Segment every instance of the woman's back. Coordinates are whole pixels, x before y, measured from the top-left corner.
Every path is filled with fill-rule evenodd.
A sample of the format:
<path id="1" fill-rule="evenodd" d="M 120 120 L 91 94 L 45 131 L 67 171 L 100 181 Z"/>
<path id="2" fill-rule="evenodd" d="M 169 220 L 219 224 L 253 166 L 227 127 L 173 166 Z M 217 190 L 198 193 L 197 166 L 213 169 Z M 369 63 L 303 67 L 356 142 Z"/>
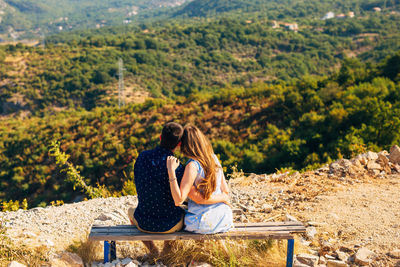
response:
<path id="1" fill-rule="evenodd" d="M 224 203 L 211 204 L 207 205 L 198 204 L 189 199 L 188 204 L 188 210 L 185 216 L 185 230 L 203 234 L 209 234 L 229 231 L 233 225 L 233 220 L 232 211 L 230 207 Z M 216 187 L 212 195 L 218 194 L 222 193 L 221 187 L 222 179 L 225 179 L 221 166 L 216 156 L 213 155 L 215 161 L 218 168 L 216 175 Z M 191 159 L 188 164 L 193 161 L 197 168 L 197 176 L 193 184 L 197 187 L 204 177 L 204 169 L 198 161 Z"/>

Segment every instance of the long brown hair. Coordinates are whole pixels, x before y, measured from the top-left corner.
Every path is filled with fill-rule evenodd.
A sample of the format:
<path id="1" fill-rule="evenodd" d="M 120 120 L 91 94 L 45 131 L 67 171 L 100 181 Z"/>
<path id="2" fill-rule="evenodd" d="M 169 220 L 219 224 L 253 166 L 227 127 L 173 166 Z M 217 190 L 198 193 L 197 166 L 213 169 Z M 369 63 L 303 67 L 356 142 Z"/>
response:
<path id="1" fill-rule="evenodd" d="M 184 127 L 183 135 L 181 141 L 181 152 L 187 157 L 197 160 L 201 165 L 203 167 L 205 176 L 198 186 L 200 192 L 204 199 L 209 199 L 211 195 L 216 189 L 216 179 L 217 165 L 214 159 L 214 152 L 212 147 L 208 139 L 198 128 L 194 126 L 189 124 Z"/>

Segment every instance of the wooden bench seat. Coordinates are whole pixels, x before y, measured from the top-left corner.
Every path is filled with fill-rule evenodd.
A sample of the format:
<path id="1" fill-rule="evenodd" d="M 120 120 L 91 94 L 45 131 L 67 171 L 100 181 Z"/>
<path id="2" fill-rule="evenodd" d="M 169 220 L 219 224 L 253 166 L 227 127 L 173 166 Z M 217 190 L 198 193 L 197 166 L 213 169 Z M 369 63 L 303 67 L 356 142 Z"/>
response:
<path id="1" fill-rule="evenodd" d="M 104 241 L 104 262 L 108 262 L 114 260 L 116 257 L 116 241 L 135 241 L 158 240 L 205 240 L 228 239 L 288 239 L 287 258 L 287 262 L 286 266 L 292 266 L 293 262 L 294 239 L 293 234 L 300 233 L 304 233 L 306 230 L 304 226 L 301 222 L 269 222 L 267 223 L 237 223 L 231 231 L 224 233 L 206 235 L 191 233 L 192 232 L 181 231 L 170 234 L 151 234 L 140 232 L 135 226 L 131 225 L 103 226 L 93 225 L 89 236 L 89 240 L 94 241 Z"/>

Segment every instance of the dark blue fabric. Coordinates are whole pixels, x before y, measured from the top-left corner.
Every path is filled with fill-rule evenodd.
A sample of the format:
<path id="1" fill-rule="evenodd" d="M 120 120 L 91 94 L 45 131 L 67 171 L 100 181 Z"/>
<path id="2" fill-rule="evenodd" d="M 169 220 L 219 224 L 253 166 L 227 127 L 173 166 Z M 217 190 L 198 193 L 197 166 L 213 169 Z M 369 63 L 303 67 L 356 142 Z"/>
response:
<path id="1" fill-rule="evenodd" d="M 184 210 L 182 208 L 175 206 L 171 193 L 169 181 L 168 172 L 166 165 L 166 160 L 168 156 L 173 156 L 173 152 L 161 147 L 154 148 L 156 149 L 145 151 L 140 153 L 136 161 L 134 168 L 134 177 L 138 198 L 138 205 L 135 211 L 134 216 L 139 225 L 143 230 L 154 232 L 163 232 L 169 230 L 178 223 L 184 214 Z M 176 176 L 178 180 L 179 185 L 184 174 L 184 168 L 181 164 L 176 171 Z"/>

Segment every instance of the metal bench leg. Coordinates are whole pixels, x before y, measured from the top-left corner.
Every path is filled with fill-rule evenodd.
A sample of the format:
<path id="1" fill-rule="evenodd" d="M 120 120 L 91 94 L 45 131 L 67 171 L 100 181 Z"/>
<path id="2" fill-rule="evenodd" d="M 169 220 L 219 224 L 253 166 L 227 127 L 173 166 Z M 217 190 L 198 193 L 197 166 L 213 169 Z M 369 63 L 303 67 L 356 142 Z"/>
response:
<path id="1" fill-rule="evenodd" d="M 294 246 L 294 239 L 288 239 L 287 252 L 287 256 L 286 267 L 291 267 L 293 266 L 293 262 Z"/>
<path id="2" fill-rule="evenodd" d="M 110 257 L 109 259 L 110 253 L 110 243 L 108 241 L 104 241 L 104 263 L 110 262 Z"/>
<path id="3" fill-rule="evenodd" d="M 110 244 L 110 259 L 111 257 L 110 261 L 112 262 L 112 261 L 116 260 L 116 241 L 111 241 Z"/>

